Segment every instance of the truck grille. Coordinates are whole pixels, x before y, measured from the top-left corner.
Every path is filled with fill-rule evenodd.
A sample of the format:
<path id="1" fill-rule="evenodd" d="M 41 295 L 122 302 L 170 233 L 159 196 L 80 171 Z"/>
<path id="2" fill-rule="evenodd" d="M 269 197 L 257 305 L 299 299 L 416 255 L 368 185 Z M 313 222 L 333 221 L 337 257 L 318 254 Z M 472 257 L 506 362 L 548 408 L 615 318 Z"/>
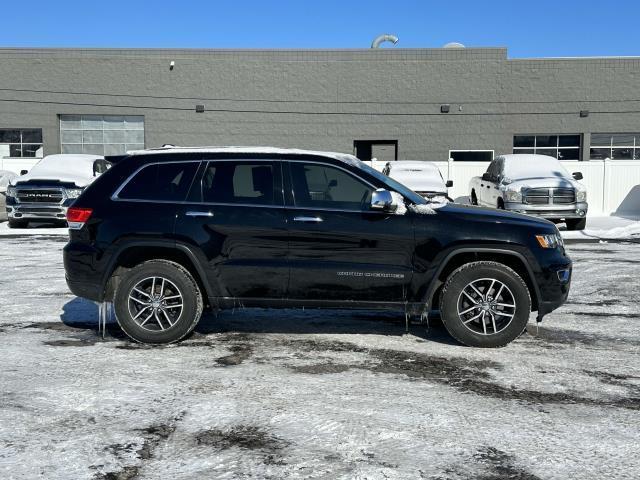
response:
<path id="1" fill-rule="evenodd" d="M 61 189 L 50 189 L 52 188 L 44 189 L 19 189 L 18 187 L 16 194 L 17 200 L 21 203 L 39 203 L 58 204 L 62 203 L 64 196 Z"/>
<path id="2" fill-rule="evenodd" d="M 575 203 L 575 190 L 571 188 L 532 188 L 526 190 L 523 199 L 523 203 L 534 205 L 547 205 L 551 204 L 566 205 Z"/>

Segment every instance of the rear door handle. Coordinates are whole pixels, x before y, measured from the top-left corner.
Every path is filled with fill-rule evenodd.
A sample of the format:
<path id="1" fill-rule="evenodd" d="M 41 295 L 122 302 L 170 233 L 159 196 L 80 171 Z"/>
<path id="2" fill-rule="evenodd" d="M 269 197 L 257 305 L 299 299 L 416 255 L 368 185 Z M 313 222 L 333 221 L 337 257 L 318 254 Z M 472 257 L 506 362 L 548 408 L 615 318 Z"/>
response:
<path id="1" fill-rule="evenodd" d="M 187 211 L 184 215 L 191 217 L 212 217 L 214 216 L 213 212 L 207 211 L 208 212 L 198 211 Z"/>
<path id="2" fill-rule="evenodd" d="M 310 223 L 319 223 L 323 221 L 323 219 L 319 217 L 302 216 L 298 216 L 293 218 L 293 221 L 297 222 Z"/>

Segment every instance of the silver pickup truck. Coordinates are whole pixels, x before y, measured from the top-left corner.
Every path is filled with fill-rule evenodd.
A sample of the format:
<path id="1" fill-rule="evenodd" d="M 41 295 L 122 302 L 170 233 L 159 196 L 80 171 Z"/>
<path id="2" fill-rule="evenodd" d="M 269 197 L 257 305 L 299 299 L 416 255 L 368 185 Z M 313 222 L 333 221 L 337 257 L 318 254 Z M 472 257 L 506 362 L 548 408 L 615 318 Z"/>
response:
<path id="1" fill-rule="evenodd" d="M 512 154 L 497 157 L 492 161 L 483 175 L 471 179 L 469 188 L 471 203 L 538 216 L 558 223 L 565 221 L 568 230 L 581 230 L 585 228 L 588 207 L 585 187 L 579 182 L 583 177 L 579 171 L 570 175 L 557 159 L 545 155 L 523 154 Z"/>

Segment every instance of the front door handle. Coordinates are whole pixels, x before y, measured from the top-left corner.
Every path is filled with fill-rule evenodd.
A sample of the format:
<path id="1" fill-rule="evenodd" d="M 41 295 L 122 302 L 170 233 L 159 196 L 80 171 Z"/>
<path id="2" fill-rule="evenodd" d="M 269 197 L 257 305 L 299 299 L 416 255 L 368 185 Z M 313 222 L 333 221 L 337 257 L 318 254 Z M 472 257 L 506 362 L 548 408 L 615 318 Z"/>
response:
<path id="1" fill-rule="evenodd" d="M 213 212 L 207 211 L 206 212 L 202 211 L 187 211 L 184 215 L 191 217 L 212 217 L 214 216 Z"/>
<path id="2" fill-rule="evenodd" d="M 310 223 L 319 223 L 323 221 L 323 219 L 319 217 L 302 216 L 298 216 L 293 218 L 293 221 L 297 222 Z"/>

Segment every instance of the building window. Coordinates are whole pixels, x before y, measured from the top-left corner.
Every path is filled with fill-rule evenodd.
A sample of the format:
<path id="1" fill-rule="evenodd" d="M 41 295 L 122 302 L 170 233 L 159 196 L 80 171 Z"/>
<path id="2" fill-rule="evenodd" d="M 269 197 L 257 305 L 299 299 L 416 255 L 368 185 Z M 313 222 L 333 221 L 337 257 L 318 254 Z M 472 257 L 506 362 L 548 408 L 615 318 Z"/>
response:
<path id="1" fill-rule="evenodd" d="M 34 158 L 42 158 L 43 154 L 43 150 L 42 129 L 0 129 L 0 158 L 21 158 L 25 157 Z"/>
<path id="2" fill-rule="evenodd" d="M 449 156 L 452 160 L 457 161 L 488 162 L 492 162 L 494 155 L 494 150 L 449 150 Z"/>
<path id="3" fill-rule="evenodd" d="M 609 134 L 595 133 L 591 135 L 590 158 L 599 160 L 607 158 L 614 159 L 635 159 L 640 160 L 640 134 Z"/>
<path id="4" fill-rule="evenodd" d="M 144 149 L 144 116 L 85 115 L 60 115 L 60 130 L 61 152 L 72 154 L 119 155 L 124 154 L 130 150 Z"/>
<path id="5" fill-rule="evenodd" d="M 559 160 L 579 160 L 581 147 L 581 135 L 577 134 L 563 135 L 531 135 L 518 135 L 514 136 L 513 149 L 513 154 L 534 154 L 545 155 L 557 158 Z"/>

